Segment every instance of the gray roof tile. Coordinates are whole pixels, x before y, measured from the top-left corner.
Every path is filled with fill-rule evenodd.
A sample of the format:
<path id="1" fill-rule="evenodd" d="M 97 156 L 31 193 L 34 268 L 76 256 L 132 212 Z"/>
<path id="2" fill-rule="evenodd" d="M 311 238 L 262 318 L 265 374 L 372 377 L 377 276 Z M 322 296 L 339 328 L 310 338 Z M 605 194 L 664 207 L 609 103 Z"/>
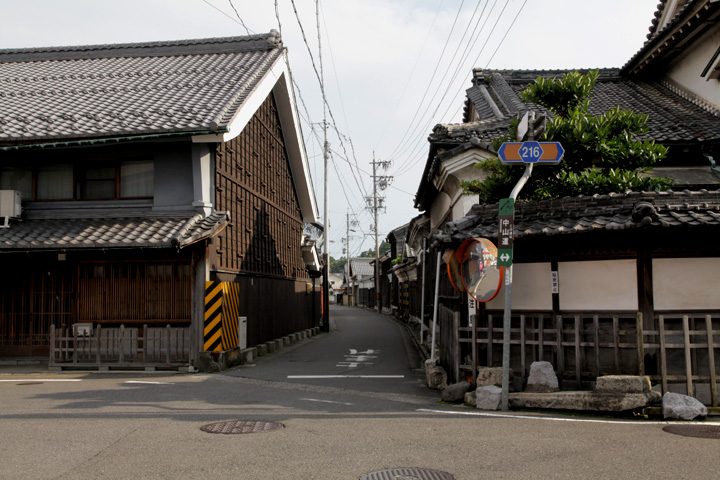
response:
<path id="1" fill-rule="evenodd" d="M 11 223 L 9 228 L 0 228 L 0 246 L 3 250 L 22 249 L 57 249 L 100 248 L 105 249 L 135 247 L 169 247 L 182 248 L 199 240 L 212 236 L 227 225 L 229 218 L 226 212 L 218 212 L 206 217 L 200 215 L 168 218 L 148 217 L 126 218 L 78 219 L 31 219 Z"/>
<path id="2" fill-rule="evenodd" d="M 238 108 L 282 54 L 282 45 L 276 31 L 264 35 L 171 42 L 11 50 L 0 50 L 0 145 L 31 141 L 63 141 L 68 139 L 198 132 L 222 132 L 227 128 Z"/>
<path id="3" fill-rule="evenodd" d="M 708 191 L 631 192 L 627 194 L 594 195 L 518 203 L 515 212 L 515 238 L 545 235 L 574 234 L 602 230 L 620 230 L 636 228 L 691 227 L 707 226 L 720 227 L 720 190 Z M 435 236 L 436 240 L 443 242 L 455 242 L 474 237 L 498 238 L 498 204 L 475 204 L 466 217 L 447 224 L 443 233 Z"/>

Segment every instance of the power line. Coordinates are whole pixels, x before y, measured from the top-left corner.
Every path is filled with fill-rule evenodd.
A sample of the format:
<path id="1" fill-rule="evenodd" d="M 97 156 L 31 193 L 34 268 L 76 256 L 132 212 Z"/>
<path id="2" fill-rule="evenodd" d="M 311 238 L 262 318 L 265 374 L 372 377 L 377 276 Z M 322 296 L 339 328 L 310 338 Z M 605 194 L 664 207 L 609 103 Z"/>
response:
<path id="1" fill-rule="evenodd" d="M 230 5 L 234 11 L 237 17 L 241 24 L 245 29 L 248 35 L 251 35 L 249 30 L 248 28 L 243 21 L 233 3 L 232 0 L 228 0 Z"/>

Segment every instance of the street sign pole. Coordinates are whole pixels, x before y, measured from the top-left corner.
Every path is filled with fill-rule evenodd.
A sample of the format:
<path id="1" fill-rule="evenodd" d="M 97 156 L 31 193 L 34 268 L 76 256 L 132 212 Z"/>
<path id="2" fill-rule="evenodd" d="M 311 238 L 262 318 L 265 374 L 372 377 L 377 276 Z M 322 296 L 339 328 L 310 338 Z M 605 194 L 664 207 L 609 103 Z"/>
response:
<path id="1" fill-rule="evenodd" d="M 505 298 L 503 322 L 503 343 L 502 366 L 502 381 L 501 408 L 504 412 L 509 410 L 509 380 L 511 317 L 512 299 L 512 264 L 506 267 L 505 278 Z M 515 186 L 511 193 L 510 198 L 513 204 L 521 190 L 531 176 L 534 163 L 528 163 L 525 171 Z"/>
<path id="2" fill-rule="evenodd" d="M 498 151 L 499 156 L 504 164 L 511 164 L 524 163 L 527 168 L 511 192 L 509 201 L 513 208 L 514 216 L 514 203 L 519 193 L 530 177 L 535 163 L 547 163 L 552 164 L 559 163 L 564 153 L 562 146 L 556 142 L 537 142 L 533 140 L 544 128 L 545 117 L 539 118 L 537 122 L 533 111 L 527 123 L 532 123 L 532 127 L 523 125 L 522 130 L 528 134 L 527 141 L 520 143 L 504 143 Z M 505 411 L 509 410 L 509 380 L 511 320 L 513 271 L 512 266 L 512 250 L 509 250 L 510 258 L 505 260 L 499 259 L 506 267 L 505 278 L 505 299 L 503 323 L 502 385 L 501 404 L 501 409 Z M 510 246 L 514 233 L 514 220 L 510 225 Z M 503 212 L 499 210 L 499 222 L 502 216 Z M 522 141 L 522 135 L 518 134 L 518 140 Z M 503 228 L 502 222 L 499 226 L 501 232 Z M 521 124 L 526 123 L 523 118 Z"/>

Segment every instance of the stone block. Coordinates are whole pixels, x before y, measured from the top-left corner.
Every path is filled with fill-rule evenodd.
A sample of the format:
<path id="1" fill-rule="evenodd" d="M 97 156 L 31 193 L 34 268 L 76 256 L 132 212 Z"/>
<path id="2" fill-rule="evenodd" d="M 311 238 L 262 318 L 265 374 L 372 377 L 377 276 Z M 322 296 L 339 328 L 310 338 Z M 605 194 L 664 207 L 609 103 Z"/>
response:
<path id="1" fill-rule="evenodd" d="M 274 340 L 275 344 L 275 350 L 280 350 L 284 348 L 285 344 L 284 340 L 282 338 Z"/>
<path id="2" fill-rule="evenodd" d="M 652 391 L 652 387 L 649 377 L 645 376 L 619 375 L 609 375 L 596 378 L 595 391 L 599 393 L 618 393 L 622 394 L 629 393 L 648 393 Z"/>
<path id="3" fill-rule="evenodd" d="M 442 401 L 458 403 L 464 400 L 465 395 L 472 386 L 471 384 L 465 381 L 460 382 L 449 385 L 442 390 L 441 397 Z"/>
<path id="4" fill-rule="evenodd" d="M 263 343 L 256 346 L 257 351 L 257 355 L 258 357 L 267 355 L 268 351 L 268 349 L 267 344 Z"/>
<path id="5" fill-rule="evenodd" d="M 663 415 L 665 419 L 669 419 L 692 420 L 699 417 L 706 417 L 708 412 L 706 407 L 699 401 L 692 397 L 671 392 L 667 392 L 662 396 Z"/>
<path id="6" fill-rule="evenodd" d="M 540 393 L 555 392 L 559 391 L 559 385 L 557 377 L 552 366 L 549 362 L 542 361 L 540 362 L 533 362 L 531 365 L 526 388 L 526 392 Z"/>
<path id="7" fill-rule="evenodd" d="M 255 359 L 257 355 L 255 346 L 249 348 L 243 349 L 239 351 L 240 363 L 243 364 L 248 363 L 252 363 L 254 359 Z"/>
<path id="8" fill-rule="evenodd" d="M 440 366 L 434 365 L 428 365 L 426 361 L 425 374 L 426 372 L 426 381 L 429 388 L 441 390 L 447 387 L 447 374 L 445 370 Z"/>
<path id="9" fill-rule="evenodd" d="M 476 387 L 494 385 L 502 388 L 502 367 L 479 367 L 477 372 L 477 376 Z M 511 369 L 509 370 L 511 380 L 513 376 L 513 370 Z"/>
<path id="10" fill-rule="evenodd" d="M 585 391 L 574 391 L 572 392 L 542 393 L 530 393 L 526 392 L 509 394 L 509 406 L 514 409 L 521 409 L 525 408 L 536 409 L 619 412 L 640 409 L 657 402 L 660 398 L 659 394 L 655 392 L 640 394 L 636 393 L 624 394 L 601 393 Z"/>
<path id="11" fill-rule="evenodd" d="M 468 405 L 472 405 L 476 406 L 477 400 L 475 389 L 465 393 L 464 399 L 464 403 Z"/>
<path id="12" fill-rule="evenodd" d="M 500 408 L 502 397 L 502 389 L 494 385 L 480 386 L 475 390 L 476 398 L 476 405 L 478 409 L 495 411 Z"/>

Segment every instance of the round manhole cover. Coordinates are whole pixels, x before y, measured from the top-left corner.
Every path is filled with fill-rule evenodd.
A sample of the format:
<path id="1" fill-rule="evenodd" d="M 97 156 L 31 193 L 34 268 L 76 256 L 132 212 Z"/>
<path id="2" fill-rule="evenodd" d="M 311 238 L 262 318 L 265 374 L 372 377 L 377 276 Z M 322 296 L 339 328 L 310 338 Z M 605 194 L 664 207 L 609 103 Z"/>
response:
<path id="1" fill-rule="evenodd" d="M 454 476 L 446 472 L 431 469 L 419 468 L 397 468 L 393 469 L 389 469 L 372 472 L 362 476 L 359 480 L 455 480 Z"/>
<path id="2" fill-rule="evenodd" d="M 720 439 L 720 426 L 714 425 L 700 425 L 692 424 L 690 425 L 669 425 L 664 427 L 663 431 L 674 434 L 691 437 L 701 438 Z"/>
<path id="3" fill-rule="evenodd" d="M 270 431 L 285 427 L 281 423 L 266 421 L 227 421 L 209 424 L 202 427 L 200 429 L 208 433 L 231 434 L 239 434 L 258 433 Z"/>

